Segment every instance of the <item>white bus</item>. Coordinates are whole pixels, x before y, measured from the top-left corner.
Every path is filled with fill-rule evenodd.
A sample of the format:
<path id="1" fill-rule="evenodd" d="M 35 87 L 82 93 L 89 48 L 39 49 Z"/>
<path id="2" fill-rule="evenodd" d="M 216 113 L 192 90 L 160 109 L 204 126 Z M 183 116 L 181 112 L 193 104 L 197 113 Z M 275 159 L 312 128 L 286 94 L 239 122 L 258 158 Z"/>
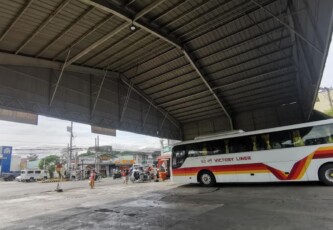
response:
<path id="1" fill-rule="evenodd" d="M 319 121 L 248 132 L 230 132 L 223 135 L 209 137 L 178 143 L 172 148 L 172 170 L 174 183 L 200 183 L 205 186 L 211 186 L 216 183 L 233 182 L 270 182 L 293 181 L 320 181 L 327 185 L 333 185 L 333 119 Z"/>

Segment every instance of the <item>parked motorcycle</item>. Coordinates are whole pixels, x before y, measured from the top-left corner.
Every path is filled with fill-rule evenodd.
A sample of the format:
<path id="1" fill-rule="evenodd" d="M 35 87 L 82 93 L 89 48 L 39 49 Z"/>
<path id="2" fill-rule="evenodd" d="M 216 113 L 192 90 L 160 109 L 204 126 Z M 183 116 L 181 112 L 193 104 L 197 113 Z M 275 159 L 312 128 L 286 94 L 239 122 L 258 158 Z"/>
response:
<path id="1" fill-rule="evenodd" d="M 115 172 L 113 175 L 113 179 L 121 178 L 122 177 L 121 172 Z"/>
<path id="2" fill-rule="evenodd" d="M 143 172 L 138 170 L 133 170 L 132 174 L 130 175 L 130 179 L 133 183 L 136 182 L 150 182 L 151 180 L 152 179 L 150 174 L 148 173 Z"/>

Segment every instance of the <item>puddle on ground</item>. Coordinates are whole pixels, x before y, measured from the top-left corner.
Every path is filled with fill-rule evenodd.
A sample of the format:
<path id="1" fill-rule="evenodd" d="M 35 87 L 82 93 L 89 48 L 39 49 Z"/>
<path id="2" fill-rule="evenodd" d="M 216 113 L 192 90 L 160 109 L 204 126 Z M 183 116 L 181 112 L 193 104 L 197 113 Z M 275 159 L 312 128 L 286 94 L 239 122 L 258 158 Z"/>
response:
<path id="1" fill-rule="evenodd" d="M 139 199 L 134 201 L 133 201 L 122 204 L 121 206 L 125 207 L 150 208 L 160 208 L 171 209 L 186 210 L 196 208 L 200 206 L 200 208 L 205 208 L 210 209 L 220 207 L 224 205 L 225 204 L 205 205 L 199 205 L 195 203 L 177 203 L 160 201 L 154 200 Z"/>

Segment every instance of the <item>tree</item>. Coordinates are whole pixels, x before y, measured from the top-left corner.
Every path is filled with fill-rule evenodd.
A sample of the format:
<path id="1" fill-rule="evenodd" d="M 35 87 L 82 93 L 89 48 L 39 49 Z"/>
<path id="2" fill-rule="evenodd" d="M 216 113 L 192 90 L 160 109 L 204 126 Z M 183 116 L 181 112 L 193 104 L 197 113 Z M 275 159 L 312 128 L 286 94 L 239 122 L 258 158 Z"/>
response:
<path id="1" fill-rule="evenodd" d="M 39 167 L 40 169 L 44 169 L 44 165 L 46 170 L 47 169 L 49 172 L 51 178 L 53 178 L 53 174 L 55 170 L 55 165 L 60 162 L 60 160 L 59 156 L 55 155 L 51 155 L 41 159 L 39 163 Z"/>
<path id="2" fill-rule="evenodd" d="M 329 116 L 333 117 L 333 108 L 332 108 L 329 110 L 325 111 L 325 114 L 329 115 Z"/>

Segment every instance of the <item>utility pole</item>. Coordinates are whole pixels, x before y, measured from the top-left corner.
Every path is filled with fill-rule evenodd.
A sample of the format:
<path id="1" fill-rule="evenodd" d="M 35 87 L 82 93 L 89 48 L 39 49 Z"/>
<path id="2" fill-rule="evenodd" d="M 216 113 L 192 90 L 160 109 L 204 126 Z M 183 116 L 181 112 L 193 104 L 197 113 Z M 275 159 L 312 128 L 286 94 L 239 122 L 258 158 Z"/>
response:
<path id="1" fill-rule="evenodd" d="M 69 149 L 69 154 L 68 169 L 69 176 L 71 177 L 71 170 L 72 166 L 71 168 L 72 156 L 72 147 L 73 131 L 73 123 L 71 120 L 71 126 L 69 127 L 67 127 L 67 131 L 70 132 L 70 140 L 69 147 L 68 151 Z"/>

